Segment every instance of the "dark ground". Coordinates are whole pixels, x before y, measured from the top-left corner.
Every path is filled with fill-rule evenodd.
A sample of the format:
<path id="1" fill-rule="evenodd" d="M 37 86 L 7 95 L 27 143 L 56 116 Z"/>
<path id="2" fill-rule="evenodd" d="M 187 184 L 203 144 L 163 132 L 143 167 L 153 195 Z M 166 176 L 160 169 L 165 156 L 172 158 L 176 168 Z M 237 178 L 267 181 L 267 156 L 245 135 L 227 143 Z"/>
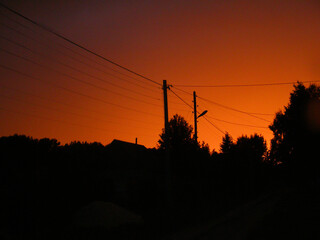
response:
<path id="1" fill-rule="evenodd" d="M 266 194 L 247 204 L 231 211 L 227 214 L 219 218 L 205 224 L 195 227 L 183 230 L 179 232 L 166 237 L 163 239 L 243 239 L 250 239 L 248 240 L 258 239 L 320 239 L 320 191 L 313 187 L 301 187 L 299 188 L 284 188 L 280 190 Z"/>

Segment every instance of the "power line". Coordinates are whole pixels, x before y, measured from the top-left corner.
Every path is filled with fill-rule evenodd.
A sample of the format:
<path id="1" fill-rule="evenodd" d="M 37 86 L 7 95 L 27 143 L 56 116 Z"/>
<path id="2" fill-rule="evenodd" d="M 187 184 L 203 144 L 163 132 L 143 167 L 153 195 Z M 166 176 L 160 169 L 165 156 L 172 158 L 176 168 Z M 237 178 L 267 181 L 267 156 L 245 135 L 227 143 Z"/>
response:
<path id="1" fill-rule="evenodd" d="M 240 110 L 224 105 L 213 101 L 202 97 L 198 96 L 198 98 L 210 103 L 216 105 L 220 107 L 234 111 L 244 114 L 245 114 L 252 117 L 266 122 L 271 122 L 266 119 L 256 116 L 254 114 Z"/>
<path id="2" fill-rule="evenodd" d="M 212 101 L 198 96 L 197 97 L 203 100 L 219 106 L 222 107 L 235 111 L 246 114 L 252 117 L 259 118 L 257 119 L 263 120 L 269 122 L 269 121 L 260 117 L 255 116 L 251 113 L 246 112 L 229 107 L 226 106 Z M 230 122 L 223 120 L 210 117 L 213 119 L 224 122 L 232 124 L 245 126 L 250 127 L 265 128 L 267 127 L 263 127 L 250 125 L 243 124 Z M 206 120 L 207 121 L 219 131 L 224 134 L 226 133 L 218 127 L 209 120 L 208 121 L 207 117 L 203 116 Z M 191 108 L 193 109 L 194 108 L 190 105 L 175 93 L 170 89 L 170 91 L 174 93 L 178 98 Z M 184 92 L 189 95 L 192 95 L 191 93 L 189 94 L 189 93 L 182 90 Z M 180 90 L 179 88 L 178 90 Z"/>
<path id="3" fill-rule="evenodd" d="M 26 50 L 27 50 L 32 53 L 46 58 L 63 66 L 73 70 L 90 77 L 100 81 L 102 82 L 113 86 L 130 92 L 133 93 L 149 98 L 157 100 L 161 100 L 154 97 L 123 87 L 116 84 L 115 83 L 111 83 L 102 78 L 98 77 L 69 65 L 62 62 L 53 58 L 52 57 L 45 54 L 40 53 L 32 49 L 31 49 L 25 45 L 17 42 L 4 36 L 0 35 L 0 38 L 4 39 L 9 42 Z M 23 59 L 30 62 L 30 60 L 26 58 Z M 35 64 L 40 65 L 39 63 L 32 62 Z M 42 65 L 44 67 L 49 68 L 49 67 Z M 6 50 L 8 54 L 10 52 Z M 14 55 L 17 57 L 20 55 Z M 51 67 L 50 69 L 53 70 L 53 69 Z M 57 70 L 54 70 L 55 71 L 57 72 Z M 112 90 L 107 90 L 110 91 Z"/>
<path id="4" fill-rule="evenodd" d="M 225 132 L 218 127 L 210 121 L 204 116 L 203 117 L 208 123 L 209 121 L 209 125 L 210 124 L 220 132 L 223 134 L 225 134 Z"/>
<path id="5" fill-rule="evenodd" d="M 228 121 L 216 118 L 210 116 L 206 116 L 206 117 L 217 121 L 224 122 L 230 124 L 236 125 L 249 127 L 260 128 L 268 129 L 268 127 L 260 126 L 252 125 L 244 124 L 233 122 Z"/>
<path id="6" fill-rule="evenodd" d="M 208 102 L 215 105 L 234 111 L 239 112 L 264 121 L 269 122 L 268 120 L 260 117 L 254 115 L 272 115 L 274 114 L 264 113 L 253 113 L 247 112 L 230 107 L 213 101 L 199 96 L 197 96 L 198 98 Z M 174 86 L 172 86 L 176 89 L 188 95 L 192 95 L 193 94 L 186 91 L 181 89 Z"/>
<path id="7" fill-rule="evenodd" d="M 271 83 L 252 84 L 238 84 L 220 85 L 174 85 L 180 87 L 185 87 L 190 88 L 188 87 L 197 88 L 219 88 L 238 87 L 258 87 L 271 86 L 286 85 L 290 85 L 298 83 L 296 82 L 307 83 L 311 83 L 320 82 L 320 80 L 317 80 L 313 81 L 305 81 L 289 82 Z"/>
<path id="8" fill-rule="evenodd" d="M 173 101 L 170 99 L 168 99 L 168 101 L 170 104 L 181 105 L 185 105 L 185 104 L 181 102 L 177 102 Z"/>
<path id="9" fill-rule="evenodd" d="M 0 6 L 17 15 L 35 25 L 41 28 L 46 31 L 47 31 L 60 38 L 70 43 L 71 44 L 76 46 L 85 51 L 94 55 L 99 58 L 104 60 L 118 67 L 138 76 L 142 78 L 160 86 L 162 86 L 163 85 L 143 75 L 129 69 L 99 54 L 71 40 L 64 36 L 45 26 L 35 21 L 16 11 L 12 9 L 0 2 Z"/>
<path id="10" fill-rule="evenodd" d="M 87 81 L 77 78 L 65 73 L 59 71 L 45 65 L 39 63 L 27 58 L 11 52 L 2 48 L 0 48 L 0 50 L 6 53 L 16 57 L 24 60 L 33 64 L 50 70 L 64 76 L 69 78 L 87 85 L 98 89 L 101 90 L 115 94 L 129 99 L 147 104 L 152 105 L 159 107 L 161 105 L 155 104 L 141 100 L 125 95 L 111 90 L 97 85 Z"/>
<path id="11" fill-rule="evenodd" d="M 187 104 L 184 100 L 180 98 L 179 97 L 179 96 L 169 89 L 177 98 L 179 98 L 179 100 L 182 101 L 181 103 L 177 102 L 169 101 L 170 104 L 185 105 Z M 188 110 L 180 108 L 178 108 L 174 106 L 175 107 L 171 107 L 169 108 L 177 111 L 183 111 L 187 112 Z M 188 107 L 190 107 L 189 105 Z"/>
<path id="12" fill-rule="evenodd" d="M 90 126 L 76 123 L 70 122 L 63 120 L 54 119 L 46 117 L 40 116 L 33 114 L 22 112 L 14 110 L 11 110 L 0 107 L 0 110 L 11 113 L 18 114 L 30 117 L 37 119 L 47 120 L 51 121 L 58 122 L 62 123 L 79 127 L 83 128 L 89 128 L 98 130 L 108 132 L 110 132 L 110 130 L 93 126 Z M 125 133 L 129 133 L 126 131 L 122 131 L 117 129 L 113 129 L 113 131 Z M 142 134 L 144 133 L 141 134 L 141 130 L 139 133 L 141 135 L 149 136 L 151 135 Z"/>
<path id="13" fill-rule="evenodd" d="M 42 83 L 45 83 L 50 85 L 68 92 L 73 94 L 88 98 L 92 100 L 98 101 L 103 103 L 117 107 L 131 111 L 132 111 L 145 114 L 147 115 L 151 115 L 159 117 L 161 117 L 161 115 L 159 115 L 131 108 L 117 104 L 109 102 L 99 98 L 84 94 L 73 90 L 68 88 L 63 87 L 54 83 L 37 78 L 28 74 L 23 73 L 17 70 L 0 64 L 0 67 L 9 71 L 14 72 L 27 78 L 39 81 Z"/>
<path id="14" fill-rule="evenodd" d="M 106 116 L 106 113 L 104 112 L 94 110 L 85 108 L 81 106 L 75 105 L 65 102 L 59 101 L 55 99 L 51 99 L 31 93 L 16 89 L 6 86 L 0 83 L 0 86 L 11 91 L 17 92 L 21 94 L 30 96 L 34 98 L 41 99 L 50 102 L 57 103 L 64 106 L 69 106 L 73 108 L 81 109 L 87 112 L 91 112 L 96 114 L 100 114 L 101 115 Z M 154 126 L 154 122 L 148 122 L 134 119 L 121 116 L 122 117 L 118 117 L 114 115 L 112 115 L 112 117 L 120 119 L 123 119 L 131 121 L 140 122 L 146 124 L 153 124 Z"/>
<path id="15" fill-rule="evenodd" d="M 181 100 L 181 101 L 192 109 L 194 108 L 179 96 L 171 89 L 169 89 L 175 96 Z"/>
<path id="16" fill-rule="evenodd" d="M 19 103 L 31 105 L 37 107 L 48 110 L 48 109 L 53 111 L 58 112 L 65 114 L 73 115 L 78 117 L 91 119 L 97 121 L 103 122 L 104 123 L 106 122 L 114 124 L 119 124 L 119 122 L 112 121 L 103 119 L 99 119 L 91 116 L 89 115 L 85 115 L 73 112 L 68 110 L 68 111 L 63 110 L 40 104 L 36 103 L 33 103 L 25 99 L 22 101 L 18 99 L 14 98 L 10 96 L 5 96 L 7 95 L 0 94 L 0 97 L 4 97 L 10 100 L 10 101 L 14 101 Z M 135 127 L 147 129 L 146 128 L 145 126 L 136 126 Z M 147 128 L 150 129 L 152 128 Z"/>
<path id="17" fill-rule="evenodd" d="M 260 115 L 269 116 L 273 116 L 276 114 L 268 113 L 261 113 L 251 112 L 247 112 L 254 115 Z"/>
<path id="18" fill-rule="evenodd" d="M 14 101 L 19 103 L 26 104 L 42 108 L 47 110 L 51 110 L 62 113 L 67 114 L 68 114 L 80 117 L 86 118 L 90 118 L 94 120 L 98 120 L 98 119 L 94 118 L 90 116 L 87 116 L 85 115 L 63 110 L 54 108 L 49 106 L 45 106 L 41 104 L 35 103 L 33 103 L 25 99 L 22 101 L 18 99 L 6 95 L 0 94 L 0 97 L 3 97 L 9 99 L 10 101 Z M 115 124 L 116 122 L 108 120 L 100 120 L 100 118 L 99 121 L 101 121 Z"/>
<path id="19" fill-rule="evenodd" d="M 20 35 L 32 40 L 48 48 L 48 49 L 52 49 L 67 57 L 88 67 L 90 67 L 96 70 L 113 77 L 129 83 L 144 89 L 146 90 L 155 91 L 155 89 L 140 85 L 141 84 L 134 83 L 129 80 L 123 78 L 113 74 L 109 72 L 107 72 L 88 63 L 83 61 L 78 58 L 71 56 L 64 51 L 62 51 L 38 40 L 26 34 L 3 23 L 1 23 L 1 25 Z M 61 47 L 66 49 L 80 56 L 89 60 L 94 63 L 99 65 L 110 70 L 134 80 L 145 83 L 145 82 L 139 79 L 133 77 L 126 74 L 113 69 L 102 64 L 88 57 L 69 48 L 59 43 L 55 43 L 57 44 Z M 5 15 L 4 16 L 18 24 L 30 30 L 35 33 L 37 33 L 24 25 L 9 18 Z M 0 13 L 2 16 L 3 14 Z"/>
<path id="20" fill-rule="evenodd" d="M 199 125 L 200 125 L 204 128 L 206 128 L 206 132 L 207 134 L 211 134 L 211 133 L 217 137 L 220 137 L 220 133 L 221 132 L 217 133 L 216 129 L 213 130 L 211 125 L 206 121 L 199 121 Z"/>
<path id="21" fill-rule="evenodd" d="M 214 120 L 230 124 L 236 125 L 249 127 L 260 128 L 268 129 L 268 127 L 253 125 L 248 124 L 244 124 L 240 123 L 232 122 L 225 120 L 217 118 L 210 116 L 209 117 L 207 113 L 206 117 Z M 201 109 L 200 107 L 199 109 Z M 202 109 L 201 111 L 203 111 Z"/>
<path id="22" fill-rule="evenodd" d="M 224 122 L 237 125 L 245 126 L 250 127 L 262 128 L 266 128 L 268 127 L 263 127 L 259 126 L 249 125 L 237 123 L 230 122 L 223 120 L 211 117 L 208 118 L 216 119 L 215 120 Z M 184 100 L 173 91 L 170 89 L 169 89 L 172 93 L 182 101 L 188 106 L 192 109 L 194 108 Z M 206 120 L 207 121 L 219 131 L 224 134 L 226 133 L 218 127 L 209 120 L 207 119 L 208 115 L 207 117 L 203 116 Z M 206 101 L 211 101 L 206 99 L 205 99 L 198 96 L 197 97 Z M 232 108 L 232 110 L 240 111 L 241 113 L 245 113 L 245 112 L 238 110 Z M 254 117 L 265 120 L 266 121 L 265 119 L 257 117 L 253 115 L 252 116 Z M 246 112 L 246 114 L 251 114 Z M 228 109 L 230 109 L 229 106 Z M 217 104 L 219 103 L 214 103 Z M 225 105 L 224 107 L 226 107 Z"/>
<path id="23" fill-rule="evenodd" d="M 218 127 L 210 121 L 204 116 L 203 117 L 208 123 L 209 121 L 209 125 L 210 124 L 216 129 L 223 134 L 225 134 L 225 132 Z"/>
<path id="24" fill-rule="evenodd" d="M 179 91 L 185 93 L 183 94 L 191 95 L 192 97 L 193 94 L 184 90 L 180 89 L 176 87 L 174 86 L 176 85 L 172 86 L 172 88 L 174 88 Z"/>
<path id="25" fill-rule="evenodd" d="M 173 91 L 170 89 L 169 89 L 171 92 L 183 102 L 192 109 L 194 108 L 184 100 Z M 209 123 L 219 131 L 224 134 L 226 133 L 210 121 L 204 116 L 203 116 Z"/>

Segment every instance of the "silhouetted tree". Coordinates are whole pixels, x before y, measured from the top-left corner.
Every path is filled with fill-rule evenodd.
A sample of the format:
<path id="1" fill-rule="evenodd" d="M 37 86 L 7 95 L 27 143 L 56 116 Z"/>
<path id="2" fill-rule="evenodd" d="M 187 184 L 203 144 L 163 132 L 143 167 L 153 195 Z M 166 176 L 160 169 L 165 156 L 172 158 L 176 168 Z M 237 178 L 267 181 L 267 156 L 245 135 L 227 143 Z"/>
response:
<path id="1" fill-rule="evenodd" d="M 181 116 L 177 114 L 173 116 L 173 118 L 169 121 L 168 134 L 168 140 L 169 148 L 177 150 L 185 147 L 189 145 L 193 145 L 195 143 L 194 142 L 191 136 L 193 130 L 192 126 L 188 124 L 186 120 Z M 163 129 L 158 142 L 159 144 L 158 148 L 160 149 L 164 149 L 165 147 L 165 129 Z"/>
<path id="2" fill-rule="evenodd" d="M 274 136 L 271 142 L 270 160 L 278 164 L 280 163 L 284 166 L 292 170 L 291 172 L 297 174 L 299 171 L 299 175 L 303 177 L 313 172 L 311 175 L 315 175 L 319 168 L 318 150 L 320 143 L 320 93 L 320 87 L 313 85 L 306 87 L 301 83 L 297 83 L 294 87 L 294 91 L 290 95 L 289 105 L 285 106 L 284 110 L 277 113 L 273 122 L 269 127 L 273 132 Z M 306 173 L 302 175 L 301 173 Z"/>
<path id="3" fill-rule="evenodd" d="M 249 159 L 259 163 L 263 162 L 267 150 L 266 143 L 265 139 L 261 135 L 255 134 L 249 137 L 247 136 L 242 136 L 237 139 L 236 145 L 237 153 L 241 155 L 239 156 L 245 156 L 249 161 Z"/>
<path id="4" fill-rule="evenodd" d="M 172 180 L 172 187 L 175 200 L 179 203 L 179 207 L 185 210 L 188 208 L 190 210 L 191 206 L 200 206 L 199 202 L 203 200 L 204 192 L 204 188 L 209 188 L 204 184 L 208 182 L 207 176 L 209 175 L 208 168 L 208 161 L 210 158 L 209 146 L 203 142 L 201 145 L 192 139 L 192 131 L 193 129 L 182 116 L 176 114 L 169 122 L 168 135 L 168 142 L 170 153 Z M 165 129 L 163 129 L 160 138 L 158 148 L 161 152 L 165 147 Z"/>
<path id="5" fill-rule="evenodd" d="M 220 152 L 224 154 L 229 153 L 230 153 L 231 150 L 234 145 L 235 145 L 233 141 L 232 136 L 228 133 L 226 133 L 224 137 L 222 139 L 222 143 L 220 145 Z"/>
<path id="6" fill-rule="evenodd" d="M 200 146 L 200 152 L 202 155 L 203 156 L 209 158 L 210 156 L 210 149 L 208 144 L 203 141 Z M 213 152 L 215 152 L 214 149 Z"/>
<path id="7" fill-rule="evenodd" d="M 219 205 L 225 208 L 236 205 L 258 195 L 261 191 L 263 187 L 262 185 L 263 175 L 263 163 L 267 151 L 265 139 L 260 135 L 256 134 L 249 136 L 241 136 L 235 142 L 229 133 L 226 133 L 220 145 L 220 153 L 217 158 L 216 170 L 215 174 L 216 178 L 214 185 L 217 190 L 215 191 L 222 193 L 221 196 Z"/>
<path id="8" fill-rule="evenodd" d="M 264 179 L 263 168 L 263 163 L 266 155 L 267 149 L 265 139 L 261 135 L 255 134 L 250 136 L 242 136 L 238 138 L 235 147 L 235 154 L 236 158 L 235 163 L 236 171 L 235 176 L 237 176 L 236 183 L 238 194 L 242 195 L 242 199 L 248 198 L 253 195 L 259 194 L 263 187 L 264 187 L 262 183 Z"/>

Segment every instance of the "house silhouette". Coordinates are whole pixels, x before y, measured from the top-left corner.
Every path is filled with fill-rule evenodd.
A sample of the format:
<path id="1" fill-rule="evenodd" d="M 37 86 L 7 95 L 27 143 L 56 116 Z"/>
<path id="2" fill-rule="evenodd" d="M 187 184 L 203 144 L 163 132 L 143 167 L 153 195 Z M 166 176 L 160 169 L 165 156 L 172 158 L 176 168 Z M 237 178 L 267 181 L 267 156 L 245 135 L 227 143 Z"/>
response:
<path id="1" fill-rule="evenodd" d="M 134 203 L 142 199 L 141 194 L 146 194 L 146 190 L 151 187 L 150 184 L 155 181 L 155 176 L 158 176 L 159 167 L 158 166 L 161 161 L 154 153 L 153 149 L 149 149 L 142 145 L 123 141 L 115 139 L 110 144 L 106 146 L 108 153 L 108 158 L 109 166 L 107 172 L 108 177 L 113 185 L 113 192 L 112 200 L 116 203 L 123 205 Z"/>

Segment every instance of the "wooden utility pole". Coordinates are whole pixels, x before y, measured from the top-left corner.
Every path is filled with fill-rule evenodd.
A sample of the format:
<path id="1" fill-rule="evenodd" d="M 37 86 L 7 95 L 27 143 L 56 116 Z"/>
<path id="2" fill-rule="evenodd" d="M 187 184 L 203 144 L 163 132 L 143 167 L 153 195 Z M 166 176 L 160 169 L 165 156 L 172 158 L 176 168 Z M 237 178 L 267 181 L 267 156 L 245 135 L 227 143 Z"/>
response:
<path id="1" fill-rule="evenodd" d="M 167 193 L 166 191 L 167 203 L 170 207 L 172 202 L 171 199 L 171 168 L 170 155 L 169 134 L 168 136 L 169 130 L 168 111 L 167 88 L 168 89 L 167 81 L 165 80 L 163 80 L 163 86 L 164 106 L 164 113 L 165 137 L 164 141 L 165 147 L 165 157 L 166 155 L 165 164 L 165 175 L 166 187 Z"/>
<path id="2" fill-rule="evenodd" d="M 197 144 L 197 108 L 196 97 L 196 93 L 194 90 L 193 94 L 194 110 L 194 139 Z"/>
<path id="3" fill-rule="evenodd" d="M 167 81 L 165 80 L 163 80 L 163 88 L 164 104 L 164 109 L 165 131 L 165 137 L 166 143 L 164 144 L 167 144 L 168 138 L 168 125 L 169 127 L 168 118 L 168 108 L 167 91 L 168 87 L 167 85 Z M 167 146 L 166 147 L 167 149 Z"/>

